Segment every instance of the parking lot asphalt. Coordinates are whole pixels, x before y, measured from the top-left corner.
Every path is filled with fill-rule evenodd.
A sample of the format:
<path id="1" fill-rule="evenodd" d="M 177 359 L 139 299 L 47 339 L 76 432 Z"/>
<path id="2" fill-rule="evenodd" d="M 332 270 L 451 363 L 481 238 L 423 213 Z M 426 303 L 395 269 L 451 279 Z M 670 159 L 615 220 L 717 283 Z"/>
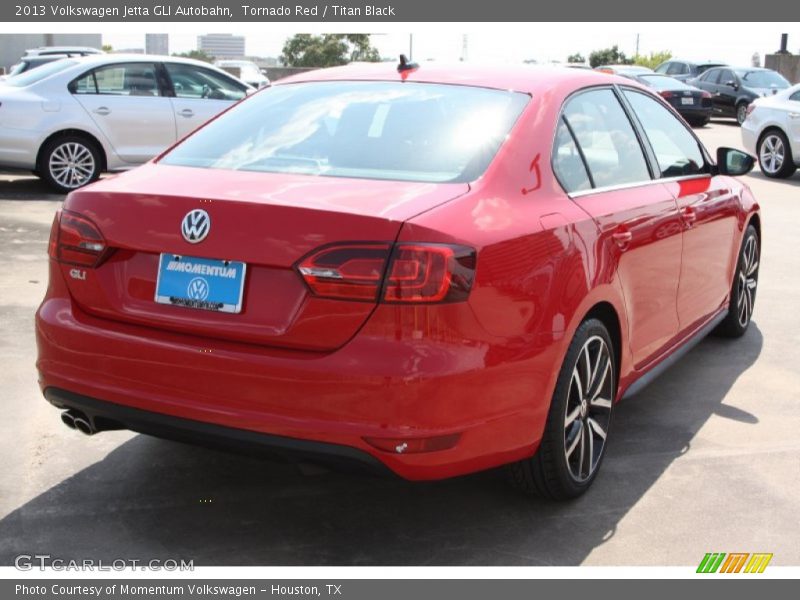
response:
<path id="1" fill-rule="evenodd" d="M 606 460 L 593 488 L 579 500 L 561 505 L 524 497 L 506 486 L 501 472 L 493 471 L 441 482 L 415 483 L 364 476 L 215 451 L 124 432 L 108 432 L 89 437 L 63 427 L 58 412 L 42 399 L 36 382 L 33 314 L 46 288 L 47 239 L 54 212 L 61 200 L 35 178 L 0 174 L 0 382 L 3 393 L 0 439 L 0 565 L 10 565 L 17 554 L 46 554 L 65 559 L 190 559 L 204 565 L 697 565 L 706 552 L 773 552 L 772 565 L 800 565 L 800 372 L 797 367 L 800 324 L 800 172 L 788 181 L 767 180 L 757 169 L 745 178 L 761 204 L 764 236 L 759 288 L 753 324 L 743 340 L 708 338 L 641 394 L 618 405 Z M 737 125 L 720 121 L 697 131 L 712 152 L 718 146 L 742 147 Z"/>

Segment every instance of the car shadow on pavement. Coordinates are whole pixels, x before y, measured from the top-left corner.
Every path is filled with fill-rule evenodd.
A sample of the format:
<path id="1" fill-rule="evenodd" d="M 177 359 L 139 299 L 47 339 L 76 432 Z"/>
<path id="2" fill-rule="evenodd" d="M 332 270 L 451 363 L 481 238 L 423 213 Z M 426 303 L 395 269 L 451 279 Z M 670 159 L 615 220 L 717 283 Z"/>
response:
<path id="1" fill-rule="evenodd" d="M 747 424 L 758 424 L 758 417 L 722 402 L 738 377 L 756 361 L 762 349 L 763 337 L 754 321 L 744 339 L 732 340 L 709 337 L 639 396 L 618 404 L 608 455 L 592 490 L 574 502 L 560 504 L 525 497 L 507 486 L 500 470 L 440 482 L 414 483 L 290 465 L 139 436 L 126 441 L 101 460 L 49 489 L 0 521 L 0 564 L 9 565 L 19 553 L 45 553 L 64 559 L 184 559 L 200 565 L 579 565 L 597 547 L 613 536 L 621 519 L 642 499 L 676 459 L 690 452 L 696 434 L 713 415 Z M 691 506 L 693 498 L 674 498 L 677 511 Z M 75 444 L 92 443 L 81 437 Z"/>
<path id="2" fill-rule="evenodd" d="M 21 176 L 15 173 L 10 173 L 0 172 L 0 200 L 11 201 L 63 201 L 66 196 L 54 192 L 44 181 L 34 176 Z"/>
<path id="3" fill-rule="evenodd" d="M 775 182 L 781 185 L 788 185 L 796 187 L 800 187 L 800 170 L 790 177 L 783 179 L 773 179 L 769 178 L 756 168 L 748 174 L 748 176 L 765 182 Z"/>

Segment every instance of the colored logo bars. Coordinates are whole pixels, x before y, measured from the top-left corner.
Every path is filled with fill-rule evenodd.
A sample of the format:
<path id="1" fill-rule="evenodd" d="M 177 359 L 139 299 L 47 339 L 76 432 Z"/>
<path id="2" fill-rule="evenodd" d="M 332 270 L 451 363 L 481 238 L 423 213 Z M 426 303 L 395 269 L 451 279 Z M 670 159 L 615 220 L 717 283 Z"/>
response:
<path id="1" fill-rule="evenodd" d="M 704 557 L 701 561 L 697 569 L 696 573 L 737 573 L 741 572 L 748 573 L 763 573 L 773 556 L 773 553 L 706 553 Z"/>

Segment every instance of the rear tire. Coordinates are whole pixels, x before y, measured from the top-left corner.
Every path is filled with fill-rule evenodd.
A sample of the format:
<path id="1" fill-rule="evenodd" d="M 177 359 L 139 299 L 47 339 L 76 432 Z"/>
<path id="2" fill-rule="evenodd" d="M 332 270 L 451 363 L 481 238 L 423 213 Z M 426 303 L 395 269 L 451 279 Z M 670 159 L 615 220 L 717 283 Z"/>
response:
<path id="1" fill-rule="evenodd" d="M 747 110 L 748 104 L 744 102 L 740 102 L 736 107 L 736 114 L 735 116 L 737 121 L 740 126 L 744 123 L 747 115 Z"/>
<path id="2" fill-rule="evenodd" d="M 787 178 L 793 175 L 797 168 L 794 164 L 791 148 L 788 140 L 785 134 L 781 131 L 777 129 L 771 129 L 764 133 L 759 141 L 757 150 L 759 165 L 764 175 L 770 178 Z"/>
<path id="3" fill-rule="evenodd" d="M 101 154 L 95 143 L 86 137 L 78 135 L 65 135 L 51 139 L 43 146 L 37 168 L 39 176 L 58 192 L 64 194 L 95 181 L 99 178 L 101 166 Z"/>
<path id="4" fill-rule="evenodd" d="M 754 226 L 750 223 L 746 230 L 742 243 L 730 295 L 729 313 L 716 329 L 715 333 L 724 337 L 737 338 L 743 336 L 751 322 L 757 288 L 760 258 L 760 250 L 758 234 Z"/>
<path id="5" fill-rule="evenodd" d="M 707 125 L 710 121 L 710 117 L 704 117 L 706 118 L 701 117 L 697 118 L 698 117 L 687 120 L 692 128 L 701 128 Z"/>
<path id="6" fill-rule="evenodd" d="M 597 319 L 588 319 L 580 325 L 569 347 L 558 377 L 540 446 L 536 454 L 531 458 L 509 465 L 507 469 L 512 484 L 523 491 L 555 500 L 565 500 L 578 497 L 588 489 L 596 476 L 605 453 L 616 391 L 617 368 L 611 339 L 605 325 Z"/>

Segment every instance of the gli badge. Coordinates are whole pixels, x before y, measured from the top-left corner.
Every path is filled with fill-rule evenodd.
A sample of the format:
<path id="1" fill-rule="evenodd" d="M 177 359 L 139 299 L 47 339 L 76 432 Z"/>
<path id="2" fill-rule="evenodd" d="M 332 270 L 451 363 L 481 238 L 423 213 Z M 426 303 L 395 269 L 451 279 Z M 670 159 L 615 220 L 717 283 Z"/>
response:
<path id="1" fill-rule="evenodd" d="M 181 225 L 181 231 L 184 238 L 187 242 L 194 244 L 201 242 L 206 238 L 210 231 L 210 226 L 211 222 L 210 217 L 206 211 L 201 209 L 194 209 L 185 215 Z"/>

